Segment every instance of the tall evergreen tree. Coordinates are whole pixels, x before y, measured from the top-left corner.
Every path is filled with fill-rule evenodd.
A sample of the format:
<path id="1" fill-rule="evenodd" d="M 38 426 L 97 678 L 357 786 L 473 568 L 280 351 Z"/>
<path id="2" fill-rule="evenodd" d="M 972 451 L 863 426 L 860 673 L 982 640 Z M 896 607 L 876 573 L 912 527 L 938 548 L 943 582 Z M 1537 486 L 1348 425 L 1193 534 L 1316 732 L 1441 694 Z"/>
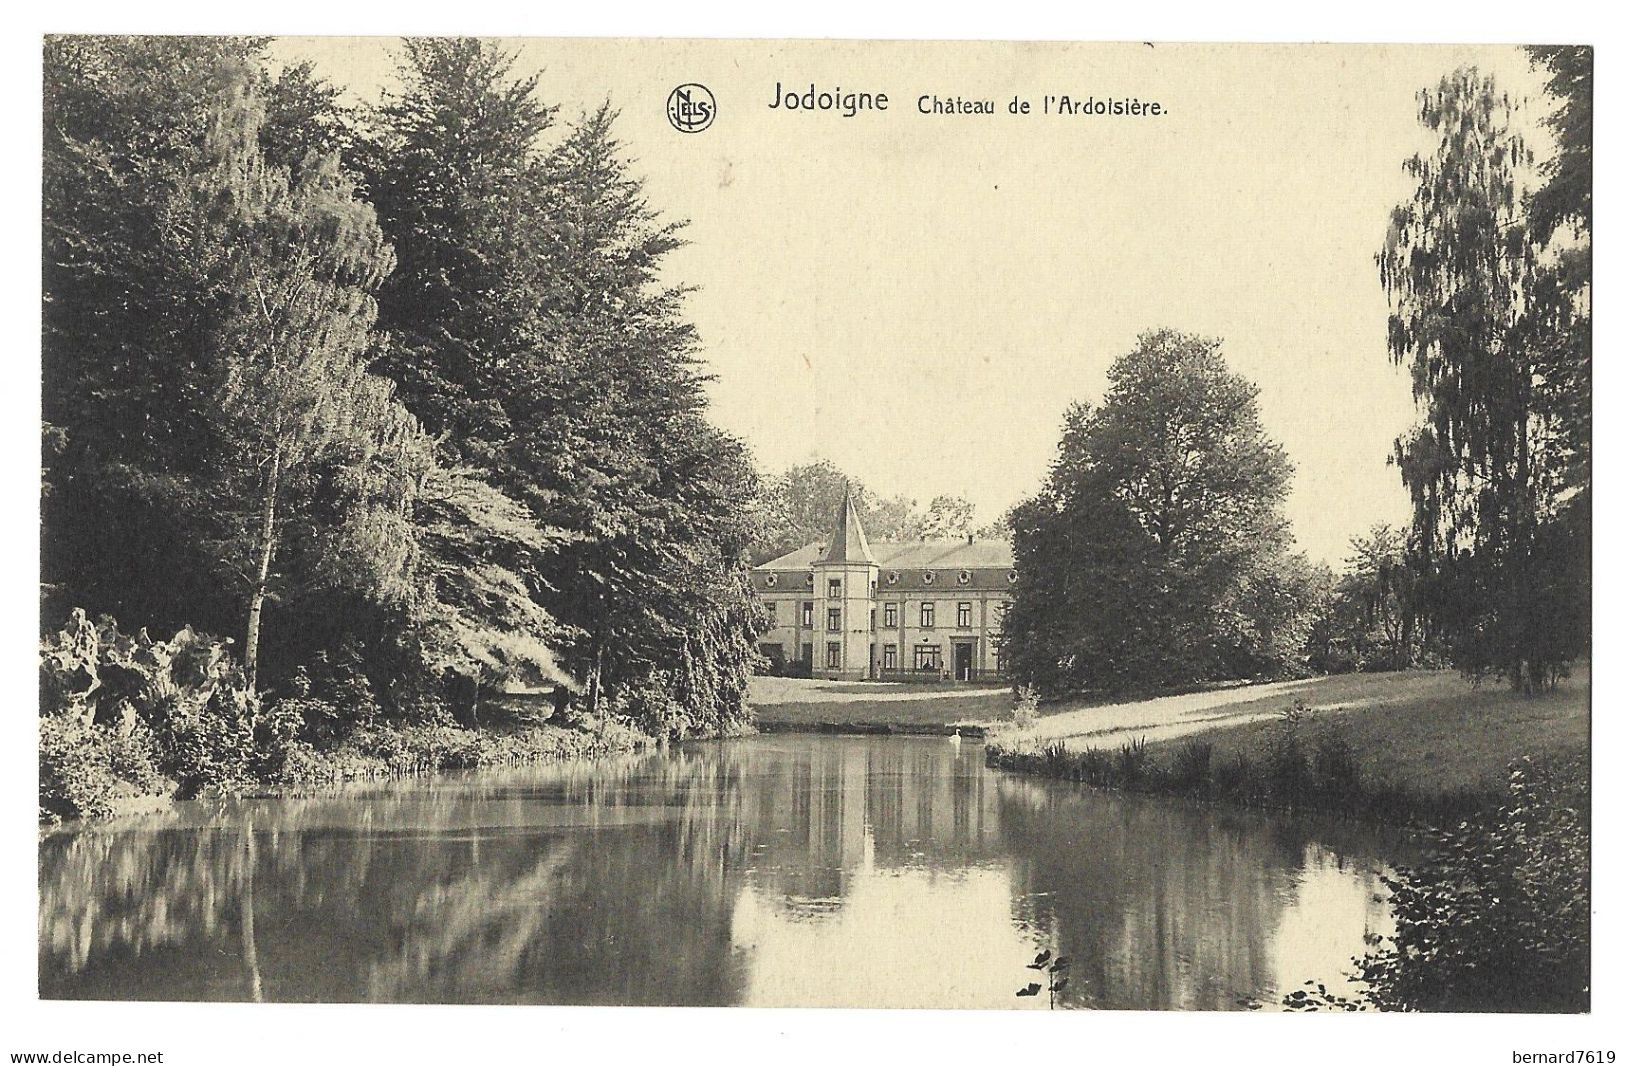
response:
<path id="1" fill-rule="evenodd" d="M 411 406 L 458 456 L 555 534 L 552 550 L 525 575 L 532 595 L 558 622 L 558 659 L 581 684 L 590 707 L 626 706 L 649 727 L 672 732 L 723 727 L 739 720 L 753 621 L 741 575 L 756 486 L 741 448 L 705 422 L 704 380 L 692 328 L 681 318 L 682 292 L 660 282 L 661 261 L 679 244 L 678 225 L 660 221 L 626 167 L 607 106 L 585 116 L 548 147 L 553 111 L 534 101 L 534 80 L 512 77 L 512 57 L 484 41 L 414 41 L 402 58 L 403 89 L 376 114 L 377 131 L 362 155 L 384 227 L 397 248 L 402 268 L 382 296 L 382 319 L 399 339 L 398 353 L 385 364 Z M 686 694 L 681 715 L 661 696 L 689 684 L 707 691 Z M 716 638 L 697 654 L 699 633 Z M 725 662 L 727 681 L 708 673 Z"/>

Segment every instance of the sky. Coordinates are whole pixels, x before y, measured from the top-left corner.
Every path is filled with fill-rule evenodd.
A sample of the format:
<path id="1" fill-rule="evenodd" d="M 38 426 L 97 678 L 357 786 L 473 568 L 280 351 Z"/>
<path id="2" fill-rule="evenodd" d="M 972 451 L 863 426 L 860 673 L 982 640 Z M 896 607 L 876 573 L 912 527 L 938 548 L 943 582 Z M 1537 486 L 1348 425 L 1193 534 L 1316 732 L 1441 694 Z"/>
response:
<path id="1" fill-rule="evenodd" d="M 1229 366 L 1258 385 L 1263 422 L 1297 467 L 1286 509 L 1302 551 L 1336 566 L 1354 535 L 1408 518 L 1408 498 L 1389 459 L 1395 439 L 1417 420 L 1407 372 L 1391 363 L 1384 344 L 1387 306 L 1374 263 L 1391 212 L 1411 191 L 1400 165 L 1429 142 L 1416 121 L 1416 92 L 1461 65 L 1476 65 L 1530 103 L 1525 122 L 1539 115 L 1539 80 L 1515 47 L 1234 45 L 517 39 L 517 73 L 542 72 L 537 92 L 567 120 L 607 99 L 620 113 L 617 129 L 652 204 L 670 219 L 687 219 L 687 246 L 670 256 L 667 278 L 695 288 L 685 306 L 702 339 L 714 421 L 750 444 L 764 473 L 825 458 L 885 496 L 965 495 L 985 523 L 1042 485 L 1068 404 L 1101 399 L 1109 366 L 1144 331 L 1165 326 L 1221 339 Z M 275 45 L 279 58 L 312 58 L 321 74 L 369 102 L 393 82 L 394 38 L 286 38 Z M 853 115 L 769 107 L 783 88 L 887 93 L 889 107 Z M 678 132 L 667 119 L 666 98 L 679 83 L 703 83 L 716 98 L 716 119 L 701 133 Z M 1166 113 L 1153 117 L 1040 114 L 1044 97 L 1154 99 Z M 919 98 L 991 100 L 994 115 L 921 115 Z M 1008 112 L 1013 98 L 1029 101 L 1028 115 Z"/>

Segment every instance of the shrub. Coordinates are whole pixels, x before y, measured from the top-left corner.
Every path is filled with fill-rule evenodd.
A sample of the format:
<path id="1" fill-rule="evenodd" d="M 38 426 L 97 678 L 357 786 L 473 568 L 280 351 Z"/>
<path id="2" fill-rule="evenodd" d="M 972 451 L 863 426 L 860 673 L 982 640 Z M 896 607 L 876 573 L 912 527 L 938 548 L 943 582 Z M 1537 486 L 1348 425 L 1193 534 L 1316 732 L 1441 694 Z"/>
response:
<path id="1" fill-rule="evenodd" d="M 1032 685 L 1023 685 L 1014 688 L 1014 700 L 1012 710 L 1012 723 L 1017 730 L 1024 731 L 1030 730 L 1037 721 L 1040 698 L 1038 689 Z"/>
<path id="2" fill-rule="evenodd" d="M 1386 947 L 1360 961 L 1361 976 L 1372 988 L 1371 1001 L 1383 1010 L 1579 1012 L 1589 1009 L 1590 957 L 1590 864 L 1589 787 L 1583 763 L 1542 770 L 1523 758 L 1509 768 L 1506 802 L 1491 815 L 1434 832 L 1427 859 L 1386 879 L 1397 929 Z"/>
<path id="3" fill-rule="evenodd" d="M 259 706 L 224 644 L 185 627 L 168 641 L 154 640 L 144 631 L 123 635 L 110 617 L 92 622 L 84 611 L 75 609 L 63 629 L 40 643 L 41 712 L 41 809 L 57 814 L 105 815 L 116 797 L 163 791 L 163 776 L 173 779 L 183 797 L 213 786 L 234 787 L 252 777 L 255 748 L 254 725 Z"/>
<path id="4" fill-rule="evenodd" d="M 1353 997 L 1337 996 L 1315 981 L 1283 998 L 1287 1010 L 1382 1010 L 1460 1012 L 1584 1012 L 1590 1008 L 1590 870 L 1589 781 L 1581 761 L 1544 769 L 1523 758 L 1508 768 L 1507 801 L 1494 812 L 1433 832 L 1425 860 L 1385 878 L 1396 927 L 1392 938 L 1373 940 L 1378 949 L 1357 960 L 1357 975 L 1367 986 Z"/>
<path id="5" fill-rule="evenodd" d="M 120 727 L 96 727 L 106 737 L 109 770 L 119 779 L 141 794 L 162 794 L 172 790 L 173 782 L 168 781 L 155 764 L 156 741 L 150 729 L 137 720 Z"/>
<path id="6" fill-rule="evenodd" d="M 76 717 L 49 716 L 39 719 L 39 806 L 41 819 L 56 820 L 68 817 L 105 817 L 114 813 L 116 801 L 123 793 L 121 782 L 111 769 L 105 729 Z"/>
<path id="7" fill-rule="evenodd" d="M 1254 770 L 1251 761 L 1244 755 L 1239 753 L 1230 760 L 1221 764 L 1215 774 L 1215 787 L 1220 797 L 1238 803 L 1251 802 L 1254 794 Z"/>
<path id="8" fill-rule="evenodd" d="M 1090 746 L 1077 755 L 1078 779 L 1095 787 L 1111 787 L 1117 782 L 1116 765 L 1111 753 Z"/>
<path id="9" fill-rule="evenodd" d="M 1303 736 L 1303 726 L 1313 717 L 1313 711 L 1301 699 L 1279 713 L 1280 720 L 1272 736 L 1266 741 L 1264 757 L 1265 786 L 1273 800 L 1292 806 L 1302 803 L 1310 794 L 1313 781 L 1311 761 Z"/>
<path id="10" fill-rule="evenodd" d="M 1361 769 L 1353 747 L 1341 732 L 1327 732 L 1316 740 L 1313 757 L 1313 769 L 1316 788 L 1327 798 L 1354 798 L 1361 793 Z"/>
<path id="11" fill-rule="evenodd" d="M 122 799 L 143 796 L 161 796 L 172 788 L 154 766 L 150 734 L 138 726 L 130 728 L 97 725 L 80 716 L 48 715 L 39 720 L 39 806 L 41 819 L 54 821 L 70 817 L 100 818 L 115 814 Z"/>
<path id="12" fill-rule="evenodd" d="M 180 704 L 170 708 L 157 729 L 160 764 L 176 781 L 180 798 L 194 797 L 208 791 L 237 792 L 253 783 L 257 758 L 252 715 L 247 705 L 250 701 L 244 693 L 239 700 L 210 700 L 200 704 Z"/>

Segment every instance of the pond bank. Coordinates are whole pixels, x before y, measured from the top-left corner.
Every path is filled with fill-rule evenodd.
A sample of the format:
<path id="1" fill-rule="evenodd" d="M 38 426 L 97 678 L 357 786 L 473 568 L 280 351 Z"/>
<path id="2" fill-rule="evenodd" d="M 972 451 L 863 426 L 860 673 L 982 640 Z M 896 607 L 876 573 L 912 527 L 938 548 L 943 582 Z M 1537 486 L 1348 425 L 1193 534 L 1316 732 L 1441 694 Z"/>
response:
<path id="1" fill-rule="evenodd" d="M 1062 777 L 1105 788 L 1190 796 L 1256 806 L 1302 808 L 1394 822 L 1446 820 L 1495 805 L 1503 797 L 1508 764 L 1527 757 L 1542 765 L 1583 764 L 1589 753 L 1589 670 L 1582 666 L 1555 691 L 1530 698 L 1492 685 L 1475 686 L 1450 671 L 1418 671 L 1326 677 L 1068 711 L 1046 717 L 1021 730 L 1006 726 L 993 731 L 987 746 L 988 765 L 1012 771 Z"/>
<path id="2" fill-rule="evenodd" d="M 955 725 L 943 723 L 911 722 L 836 721 L 758 721 L 757 732 L 767 734 L 880 735 L 911 736 L 947 736 L 955 734 L 968 738 L 982 738 L 987 735 L 989 727 L 983 724 L 967 723 Z"/>
<path id="3" fill-rule="evenodd" d="M 243 767 L 232 777 L 198 792 L 197 796 L 275 797 L 299 794 L 314 787 L 353 781 L 375 781 L 432 774 L 444 770 L 510 767 L 622 754 L 654 745 L 654 739 L 617 722 L 590 729 L 539 723 L 511 723 L 505 726 L 406 725 L 389 723 L 362 727 L 332 745 L 318 748 L 299 740 L 288 745 L 273 765 Z M 41 824 L 44 828 L 66 821 L 102 821 L 158 812 L 183 798 L 178 782 L 155 774 L 142 774 L 135 781 L 95 770 L 94 760 L 65 774 L 54 758 L 42 761 Z M 42 753 L 54 745 L 52 735 L 42 733 Z"/>
<path id="4" fill-rule="evenodd" d="M 788 678 L 761 676 L 751 678 L 750 699 L 759 733 L 805 732 L 830 734 L 887 735 L 948 735 L 958 729 L 962 736 L 981 736 L 995 723 L 1010 716 L 1011 696 L 1008 684 L 960 683 L 909 683 Z"/>

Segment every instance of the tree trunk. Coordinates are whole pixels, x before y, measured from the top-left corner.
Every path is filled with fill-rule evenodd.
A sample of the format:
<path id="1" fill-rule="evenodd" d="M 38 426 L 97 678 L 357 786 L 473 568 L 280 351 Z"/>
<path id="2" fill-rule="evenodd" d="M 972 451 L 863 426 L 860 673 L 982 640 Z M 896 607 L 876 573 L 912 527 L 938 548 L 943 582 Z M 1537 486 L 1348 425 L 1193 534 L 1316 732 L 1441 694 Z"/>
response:
<path id="1" fill-rule="evenodd" d="M 587 705 L 589 715 L 598 721 L 601 732 L 602 722 L 600 714 L 601 681 L 604 653 L 604 642 L 601 636 L 595 635 L 594 640 L 593 660 L 589 676 Z"/>
<path id="2" fill-rule="evenodd" d="M 263 608 L 268 588 L 270 568 L 274 550 L 276 512 L 281 469 L 280 449 L 273 452 L 271 464 L 266 477 L 257 550 L 256 569 L 249 604 L 244 651 L 244 668 L 250 691 L 256 687 L 258 651 Z"/>

